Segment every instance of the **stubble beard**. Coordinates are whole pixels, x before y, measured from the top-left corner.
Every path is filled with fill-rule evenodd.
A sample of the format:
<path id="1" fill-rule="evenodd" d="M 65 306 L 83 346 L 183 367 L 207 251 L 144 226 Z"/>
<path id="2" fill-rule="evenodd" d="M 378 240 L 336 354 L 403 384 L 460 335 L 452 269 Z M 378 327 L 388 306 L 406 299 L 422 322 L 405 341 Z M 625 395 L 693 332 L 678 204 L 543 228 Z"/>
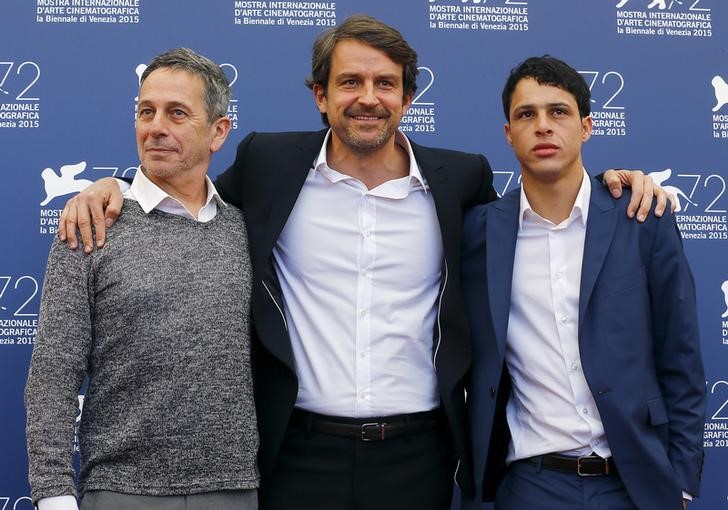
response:
<path id="1" fill-rule="evenodd" d="M 373 138 L 360 136 L 356 129 L 351 126 L 345 126 L 331 127 L 345 146 L 353 152 L 358 154 L 365 155 L 375 152 L 384 146 L 395 134 L 397 130 L 397 126 L 388 121 L 384 127 L 379 130 L 377 134 Z"/>

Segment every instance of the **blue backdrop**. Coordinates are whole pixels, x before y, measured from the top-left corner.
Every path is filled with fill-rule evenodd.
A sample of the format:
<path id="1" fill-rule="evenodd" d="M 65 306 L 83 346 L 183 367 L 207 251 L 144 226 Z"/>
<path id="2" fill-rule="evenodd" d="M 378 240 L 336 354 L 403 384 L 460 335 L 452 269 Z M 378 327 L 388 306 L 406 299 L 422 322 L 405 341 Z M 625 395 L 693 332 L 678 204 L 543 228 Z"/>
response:
<path id="1" fill-rule="evenodd" d="M 39 299 L 47 254 L 61 208 L 70 194 L 101 176 L 133 173 L 137 164 L 133 124 L 140 65 L 168 47 L 189 46 L 221 64 L 231 80 L 233 131 L 227 144 L 212 162 L 214 176 L 232 161 L 236 143 L 250 130 L 320 129 L 320 118 L 304 79 L 309 69 L 311 43 L 320 31 L 354 13 L 368 13 L 398 27 L 420 54 L 419 92 L 401 128 L 419 143 L 485 153 L 496 172 L 496 187 L 501 194 L 518 183 L 517 163 L 503 138 L 500 90 L 510 68 L 527 56 L 548 53 L 563 59 L 581 71 L 592 87 L 595 134 L 585 148 L 585 164 L 592 173 L 611 167 L 642 168 L 679 197 L 678 221 L 696 278 L 709 403 L 705 432 L 706 458 L 702 496 L 691 509 L 728 508 L 728 487 L 720 481 L 728 464 L 728 248 L 726 180 L 728 176 L 728 2 L 721 0 L 344 0 L 334 2 L 205 0 L 1 0 L 0 15 L 0 213 L 3 223 L 0 257 L 0 510 L 32 509 L 28 494 L 22 395 L 37 326 Z"/>

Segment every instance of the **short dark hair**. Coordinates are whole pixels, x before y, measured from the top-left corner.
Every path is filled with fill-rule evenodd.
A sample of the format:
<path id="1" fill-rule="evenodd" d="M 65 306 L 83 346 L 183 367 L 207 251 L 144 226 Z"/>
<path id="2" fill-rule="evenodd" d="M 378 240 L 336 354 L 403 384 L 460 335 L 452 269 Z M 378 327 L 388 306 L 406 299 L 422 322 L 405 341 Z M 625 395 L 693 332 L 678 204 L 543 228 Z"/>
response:
<path id="1" fill-rule="evenodd" d="M 510 121 L 509 114 L 513 93 L 519 81 L 526 78 L 532 78 L 542 85 L 549 85 L 558 87 L 572 94 L 575 98 L 581 118 L 590 116 L 590 103 L 591 95 L 589 87 L 581 74 L 563 61 L 548 55 L 540 57 L 531 57 L 523 61 L 516 67 L 512 69 L 502 92 L 502 101 L 505 118 Z"/>
<path id="2" fill-rule="evenodd" d="M 168 68 L 174 70 L 183 70 L 201 78 L 204 85 L 203 98 L 209 123 L 227 115 L 227 111 L 231 96 L 228 79 L 220 67 L 210 59 L 199 54 L 188 48 L 176 48 L 165 51 L 153 58 L 144 71 L 140 79 L 140 87 L 152 72 L 161 68 Z"/>
<path id="3" fill-rule="evenodd" d="M 362 14 L 357 14 L 349 17 L 340 25 L 325 31 L 319 35 L 313 45 L 310 76 L 306 80 L 306 85 L 313 90 L 313 85 L 319 85 L 326 89 L 328 85 L 332 56 L 336 43 L 341 40 L 352 39 L 366 44 L 385 53 L 391 60 L 403 66 L 403 86 L 405 98 L 413 96 L 417 88 L 416 79 L 418 73 L 417 64 L 417 53 L 407 42 L 398 30 L 370 16 Z M 322 119 L 325 125 L 329 125 L 326 114 L 322 114 Z"/>

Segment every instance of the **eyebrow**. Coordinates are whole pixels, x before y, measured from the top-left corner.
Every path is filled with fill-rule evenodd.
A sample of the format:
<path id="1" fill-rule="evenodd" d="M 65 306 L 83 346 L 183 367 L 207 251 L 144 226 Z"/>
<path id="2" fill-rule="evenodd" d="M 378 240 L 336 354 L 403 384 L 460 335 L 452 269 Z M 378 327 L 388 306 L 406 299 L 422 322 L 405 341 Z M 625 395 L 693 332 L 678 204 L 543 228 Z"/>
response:
<path id="1" fill-rule="evenodd" d="M 383 73 L 385 74 L 376 75 L 377 80 L 385 79 L 394 82 L 401 81 L 402 77 L 395 73 Z M 338 80 L 354 78 L 361 78 L 363 73 L 357 72 L 344 72 L 335 76 L 335 79 Z"/>
<path id="2" fill-rule="evenodd" d="M 567 103 L 563 102 L 557 102 L 553 103 L 549 103 L 544 106 L 550 109 L 557 108 L 570 109 L 573 107 Z M 532 103 L 526 103 L 528 104 L 523 104 L 515 107 L 513 111 L 517 112 L 525 110 L 532 110 L 537 108 L 537 105 Z"/>
<path id="3" fill-rule="evenodd" d="M 174 108 L 181 107 L 187 109 L 190 107 L 185 103 L 180 101 L 171 101 L 161 105 L 165 108 Z M 143 99 L 139 101 L 138 106 L 153 104 L 154 102 L 148 99 Z"/>

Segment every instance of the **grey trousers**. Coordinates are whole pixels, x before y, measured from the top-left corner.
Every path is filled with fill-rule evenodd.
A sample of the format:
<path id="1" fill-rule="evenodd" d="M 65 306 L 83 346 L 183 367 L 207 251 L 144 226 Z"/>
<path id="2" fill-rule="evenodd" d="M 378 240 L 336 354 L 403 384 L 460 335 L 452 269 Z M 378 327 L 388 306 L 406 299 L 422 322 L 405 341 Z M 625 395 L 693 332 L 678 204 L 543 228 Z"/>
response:
<path id="1" fill-rule="evenodd" d="M 252 490 L 239 490 L 219 491 L 183 496 L 144 496 L 107 491 L 89 491 L 83 497 L 79 510 L 258 510 L 258 501 L 257 490 Z"/>

